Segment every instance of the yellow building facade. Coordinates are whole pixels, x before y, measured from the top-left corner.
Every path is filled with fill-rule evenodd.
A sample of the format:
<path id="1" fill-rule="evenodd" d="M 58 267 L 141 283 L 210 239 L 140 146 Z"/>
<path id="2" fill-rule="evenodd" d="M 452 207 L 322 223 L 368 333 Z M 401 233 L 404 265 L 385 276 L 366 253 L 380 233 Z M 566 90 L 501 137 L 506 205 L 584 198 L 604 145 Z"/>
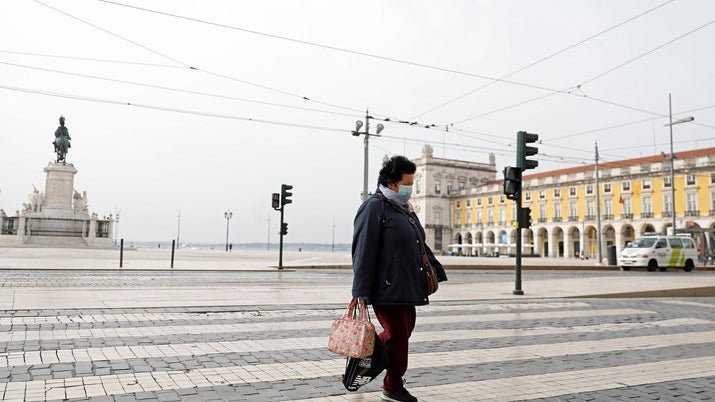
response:
<path id="1" fill-rule="evenodd" d="M 595 164 L 527 175 L 523 176 L 522 207 L 531 208 L 532 227 L 522 230 L 522 255 L 532 255 L 571 258 L 595 258 L 598 254 L 598 234 L 597 203 L 600 198 L 601 254 L 606 257 L 607 246 L 614 245 L 619 250 L 629 242 L 646 233 L 667 233 L 672 228 L 673 214 L 673 189 L 675 193 L 676 231 L 704 229 L 706 233 L 694 236 L 701 251 L 708 251 L 715 245 L 706 229 L 715 229 L 715 147 L 676 153 L 674 164 L 674 190 L 671 181 L 670 159 L 661 155 L 637 158 L 599 164 L 599 184 L 597 192 Z M 503 196 L 503 180 L 496 179 L 476 188 L 461 192 L 452 199 L 452 240 L 448 250 L 460 255 L 499 255 L 515 253 L 516 237 L 516 203 Z"/>

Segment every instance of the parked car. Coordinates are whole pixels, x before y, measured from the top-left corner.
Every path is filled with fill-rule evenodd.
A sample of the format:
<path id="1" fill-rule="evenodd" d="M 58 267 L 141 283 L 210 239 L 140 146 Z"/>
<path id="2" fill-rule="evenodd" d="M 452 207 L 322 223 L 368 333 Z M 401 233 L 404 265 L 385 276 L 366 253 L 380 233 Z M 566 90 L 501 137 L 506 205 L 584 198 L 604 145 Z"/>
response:
<path id="1" fill-rule="evenodd" d="M 661 235 L 649 235 L 637 239 L 626 246 L 620 253 L 620 265 L 622 270 L 627 271 L 634 267 L 646 267 L 647 270 L 652 272 L 657 270 L 664 271 L 668 268 L 681 268 L 688 273 L 693 270 L 698 256 L 696 245 L 692 238 L 688 235 L 665 236 Z"/>

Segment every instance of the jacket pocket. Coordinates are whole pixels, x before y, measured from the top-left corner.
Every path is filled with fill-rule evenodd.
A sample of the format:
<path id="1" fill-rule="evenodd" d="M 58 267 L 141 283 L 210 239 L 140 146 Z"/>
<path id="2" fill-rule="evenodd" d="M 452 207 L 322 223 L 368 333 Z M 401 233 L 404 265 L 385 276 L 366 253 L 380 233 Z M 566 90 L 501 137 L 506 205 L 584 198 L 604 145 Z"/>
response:
<path id="1" fill-rule="evenodd" d="M 390 287 L 392 284 L 394 278 L 393 277 L 395 267 L 394 266 L 395 257 L 392 257 L 389 264 L 388 265 L 385 278 L 384 285 L 386 287 Z"/>

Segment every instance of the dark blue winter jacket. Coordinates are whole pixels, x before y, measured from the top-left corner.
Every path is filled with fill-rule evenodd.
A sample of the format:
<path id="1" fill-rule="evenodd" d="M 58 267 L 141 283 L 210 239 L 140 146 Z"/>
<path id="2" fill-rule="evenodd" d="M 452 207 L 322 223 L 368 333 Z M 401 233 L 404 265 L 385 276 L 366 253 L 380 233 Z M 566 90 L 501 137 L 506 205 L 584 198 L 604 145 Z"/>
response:
<path id="1" fill-rule="evenodd" d="M 376 305 L 421 305 L 428 304 L 428 299 L 425 294 L 426 278 L 423 271 L 419 241 L 414 229 L 403 212 L 399 211 L 397 206 L 388 201 L 378 190 L 378 194 L 372 195 L 360 206 L 355 217 L 352 253 L 354 275 L 352 291 L 353 297 L 367 298 L 369 303 Z M 443 267 L 436 259 L 430 249 L 425 245 L 430 262 L 436 271 L 439 281 L 446 281 L 447 277 Z M 414 211 L 411 215 L 416 223 L 424 238 L 424 231 Z"/>

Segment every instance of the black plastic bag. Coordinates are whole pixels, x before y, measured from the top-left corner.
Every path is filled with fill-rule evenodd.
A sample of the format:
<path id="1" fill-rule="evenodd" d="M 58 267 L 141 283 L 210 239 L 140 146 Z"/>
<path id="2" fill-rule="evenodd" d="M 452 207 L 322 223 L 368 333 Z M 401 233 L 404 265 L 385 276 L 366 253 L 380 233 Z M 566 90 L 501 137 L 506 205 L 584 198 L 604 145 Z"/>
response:
<path id="1" fill-rule="evenodd" d="M 386 353 L 379 337 L 375 335 L 375 344 L 373 353 L 370 357 L 358 358 L 348 357 L 346 361 L 346 369 L 342 379 L 342 383 L 348 391 L 356 391 L 362 386 L 370 382 L 381 373 L 386 368 L 389 363 L 389 358 Z"/>

